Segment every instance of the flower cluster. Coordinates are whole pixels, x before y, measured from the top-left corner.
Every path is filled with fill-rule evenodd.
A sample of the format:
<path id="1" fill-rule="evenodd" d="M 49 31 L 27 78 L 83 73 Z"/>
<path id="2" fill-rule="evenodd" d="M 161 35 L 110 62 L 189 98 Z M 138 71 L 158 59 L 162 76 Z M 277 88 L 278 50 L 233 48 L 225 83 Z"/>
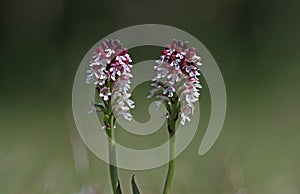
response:
<path id="1" fill-rule="evenodd" d="M 126 120 L 131 120 L 132 116 L 128 111 L 132 108 L 134 108 L 134 102 L 130 98 L 131 94 L 129 93 L 130 85 L 130 79 L 132 76 L 130 72 L 132 65 L 129 65 L 132 61 L 128 53 L 127 49 L 122 48 L 120 41 L 111 39 L 112 40 L 106 40 L 98 47 L 94 53 L 89 65 L 90 67 L 87 71 L 86 83 L 96 85 L 96 90 L 102 100 L 102 102 L 98 104 L 93 104 L 96 108 L 100 108 L 105 114 L 109 111 L 107 106 L 111 106 L 116 117 L 122 115 Z"/>
<path id="2" fill-rule="evenodd" d="M 155 88 L 150 91 L 150 97 L 155 96 L 160 99 L 160 102 L 166 102 L 170 104 L 174 104 L 177 100 L 180 104 L 180 108 L 181 124 L 184 125 L 186 121 L 190 121 L 190 115 L 193 114 L 195 108 L 193 104 L 194 103 L 199 100 L 200 92 L 199 94 L 199 89 L 202 88 L 199 82 L 198 76 L 200 75 L 200 71 L 199 67 L 202 65 L 200 57 L 196 55 L 195 48 L 189 48 L 187 40 L 186 42 L 173 40 L 173 42 L 171 45 L 167 45 L 162 52 L 160 58 L 156 62 L 157 64 L 154 68 L 156 72 L 156 75 L 151 85 Z M 169 113 L 165 115 L 169 116 Z"/>

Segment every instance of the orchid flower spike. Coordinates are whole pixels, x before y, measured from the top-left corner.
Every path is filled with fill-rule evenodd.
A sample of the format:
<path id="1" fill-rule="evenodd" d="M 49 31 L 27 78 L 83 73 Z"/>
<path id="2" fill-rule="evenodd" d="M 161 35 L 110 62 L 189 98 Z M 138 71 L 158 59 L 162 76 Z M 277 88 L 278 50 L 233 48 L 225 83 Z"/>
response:
<path id="1" fill-rule="evenodd" d="M 180 124 L 184 125 L 186 121 L 190 121 L 190 117 L 193 113 L 195 108 L 194 103 L 198 101 L 200 95 L 199 91 L 202 87 L 199 82 L 198 76 L 200 75 L 201 58 L 196 55 L 195 48 L 189 48 L 187 40 L 184 42 L 180 40 L 178 41 L 174 39 L 172 44 L 167 46 L 162 50 L 160 58 L 156 62 L 157 64 L 154 68 L 156 75 L 153 79 L 151 84 L 154 88 L 150 92 L 149 98 L 154 96 L 160 99 L 160 103 L 165 103 L 168 111 L 166 118 L 171 119 L 176 122 L 180 114 L 181 120 Z"/>
<path id="2" fill-rule="evenodd" d="M 101 46 L 97 48 L 93 55 L 92 59 L 89 64 L 89 68 L 87 71 L 86 84 L 94 84 L 96 87 L 96 91 L 102 101 L 99 103 L 92 103 L 95 109 L 102 112 L 108 115 L 112 113 L 114 117 L 123 116 L 126 120 L 131 120 L 132 116 L 129 112 L 129 110 L 134 108 L 134 102 L 130 98 L 131 94 L 129 93 L 130 87 L 130 78 L 133 76 L 130 72 L 132 67 L 131 63 L 132 61 L 130 57 L 126 48 L 122 48 L 120 41 L 116 39 L 112 39 L 110 40 L 106 40 L 102 42 Z"/>

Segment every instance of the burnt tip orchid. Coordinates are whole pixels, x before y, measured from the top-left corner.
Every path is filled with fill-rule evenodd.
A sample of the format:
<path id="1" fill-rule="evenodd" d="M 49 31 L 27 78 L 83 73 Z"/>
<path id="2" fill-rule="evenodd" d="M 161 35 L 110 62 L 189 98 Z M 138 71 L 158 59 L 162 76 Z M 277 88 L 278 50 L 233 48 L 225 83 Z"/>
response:
<path id="1" fill-rule="evenodd" d="M 133 76 L 130 72 L 132 67 L 131 63 L 132 61 L 130 57 L 126 48 L 122 48 L 121 42 L 116 39 L 110 39 L 102 42 L 101 46 L 97 48 L 93 54 L 92 59 L 89 64 L 89 68 L 87 71 L 86 84 L 95 84 L 96 91 L 100 99 L 101 103 L 92 103 L 94 110 L 100 111 L 109 116 L 112 115 L 115 117 L 122 116 L 127 120 L 131 120 L 132 116 L 129 112 L 130 109 L 134 108 L 134 102 L 130 99 L 131 95 L 129 92 L 130 88 L 130 78 Z"/>
<path id="2" fill-rule="evenodd" d="M 121 116 L 128 120 L 132 120 L 132 116 L 129 111 L 135 107 L 134 101 L 129 98 L 131 97 L 130 90 L 130 78 L 132 78 L 131 70 L 132 66 L 130 63 L 132 62 L 127 49 L 123 48 L 119 40 L 116 39 L 104 40 L 101 45 L 93 53 L 92 59 L 89 64 L 89 68 L 87 71 L 86 84 L 94 84 L 97 97 L 95 102 L 91 102 L 92 109 L 103 113 L 103 122 L 104 124 L 102 128 L 109 137 L 108 141 L 109 169 L 112 189 L 114 194 L 121 193 L 121 189 L 118 175 L 116 150 L 115 135 L 115 122 L 117 117 Z"/>
<path id="3" fill-rule="evenodd" d="M 200 75 L 201 58 L 196 55 L 196 49 L 192 47 L 190 49 L 188 46 L 188 42 L 186 41 L 184 42 L 180 40 L 178 41 L 174 39 L 171 45 L 168 45 L 162 50 L 160 58 L 156 62 L 157 65 L 154 68 L 156 75 L 153 79 L 151 84 L 154 88 L 150 92 L 149 98 L 154 96 L 160 99 L 159 103 L 165 103 L 168 112 L 165 115 L 165 119 L 166 118 L 171 122 L 176 122 L 180 116 L 181 120 L 180 122 L 183 126 L 186 121 L 190 121 L 190 115 L 192 115 L 195 109 L 194 103 L 198 101 L 200 95 L 199 91 L 202 87 L 199 82 L 198 76 Z M 169 126 L 169 132 L 173 133 L 175 129 L 170 129 L 173 127 Z"/>

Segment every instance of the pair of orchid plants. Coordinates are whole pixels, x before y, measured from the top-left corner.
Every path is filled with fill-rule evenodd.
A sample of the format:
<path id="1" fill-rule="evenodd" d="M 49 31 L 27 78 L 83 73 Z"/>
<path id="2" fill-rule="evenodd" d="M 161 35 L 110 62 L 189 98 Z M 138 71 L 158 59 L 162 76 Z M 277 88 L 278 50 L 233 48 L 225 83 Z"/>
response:
<path id="1" fill-rule="evenodd" d="M 180 124 L 184 125 L 186 121 L 190 121 L 190 117 L 193 113 L 195 108 L 194 103 L 198 101 L 200 95 L 199 90 L 201 87 L 198 77 L 200 74 L 201 58 L 196 55 L 195 48 L 188 48 L 188 42 L 173 40 L 172 44 L 167 46 L 162 50 L 160 58 L 156 61 L 157 65 L 153 68 L 157 75 L 152 80 L 151 86 L 153 87 L 148 98 L 155 97 L 159 99 L 158 104 L 165 104 L 167 111 L 163 118 L 167 119 L 167 130 L 169 134 L 170 142 L 170 161 L 168 165 L 168 171 L 163 190 L 163 194 L 169 194 L 170 192 L 175 166 L 175 138 L 171 138 L 175 135 L 176 129 L 176 123 L 180 118 Z M 117 171 L 116 162 L 115 131 L 115 122 L 117 117 L 121 116 L 130 121 L 133 118 L 129 111 L 135 107 L 134 101 L 130 99 L 131 95 L 129 92 L 130 88 L 130 79 L 134 76 L 130 73 L 132 66 L 132 60 L 129 55 L 127 49 L 123 48 L 119 40 L 110 39 L 112 40 L 106 40 L 98 47 L 94 53 L 87 72 L 86 83 L 95 85 L 98 103 L 92 103 L 93 108 L 98 112 L 103 113 L 103 117 L 104 129 L 109 138 L 109 159 L 110 163 L 109 168 L 113 194 L 121 193 L 121 189 Z M 134 194 L 140 193 L 133 177 L 132 178 L 132 188 Z"/>

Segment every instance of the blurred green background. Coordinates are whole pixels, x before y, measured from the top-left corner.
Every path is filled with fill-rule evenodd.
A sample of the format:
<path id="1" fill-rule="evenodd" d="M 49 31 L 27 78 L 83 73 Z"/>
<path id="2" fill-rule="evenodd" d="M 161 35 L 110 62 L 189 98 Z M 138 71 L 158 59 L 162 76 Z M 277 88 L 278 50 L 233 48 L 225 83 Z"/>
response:
<path id="1" fill-rule="evenodd" d="M 197 136 L 186 150 L 178 158 L 172 194 L 190 193 L 217 194 L 300 194 L 300 133 L 299 129 L 300 65 L 300 1 L 294 0 L 281 1 L 253 0 L 224 0 L 198 1 L 158 0 L 146 1 L 130 0 L 126 1 L 30 0 L 11 0 L 0 2 L 0 40 L 1 44 L 0 101 L 0 194 L 71 194 L 75 193 L 88 194 L 109 193 L 109 182 L 106 164 L 96 157 L 83 145 L 74 125 L 71 107 L 71 96 L 73 79 L 77 68 L 87 51 L 99 40 L 106 35 L 122 28 L 137 24 L 152 23 L 170 25 L 188 32 L 200 40 L 214 56 L 223 74 L 227 90 L 228 100 L 227 114 L 223 130 L 218 140 L 209 153 L 202 157 L 196 155 L 208 122 L 210 101 L 207 86 L 202 90 L 201 107 L 202 116 Z M 159 168 L 145 171 L 135 171 L 121 170 L 122 187 L 125 193 L 130 193 L 130 176 L 135 173 L 137 182 L 143 194 L 160 193 L 165 175 L 166 165 Z M 159 49 L 151 47 L 132 50 L 133 59 L 138 61 L 157 58 Z M 138 107 L 143 105 L 143 101 L 137 99 L 146 95 L 147 86 L 138 88 L 135 95 Z M 148 117 L 139 115 L 142 108 L 133 113 L 146 121 Z M 127 137 L 137 139 L 129 146 L 137 146 L 140 141 L 138 137 Z M 121 143 L 128 143 L 120 131 L 119 136 Z"/>

